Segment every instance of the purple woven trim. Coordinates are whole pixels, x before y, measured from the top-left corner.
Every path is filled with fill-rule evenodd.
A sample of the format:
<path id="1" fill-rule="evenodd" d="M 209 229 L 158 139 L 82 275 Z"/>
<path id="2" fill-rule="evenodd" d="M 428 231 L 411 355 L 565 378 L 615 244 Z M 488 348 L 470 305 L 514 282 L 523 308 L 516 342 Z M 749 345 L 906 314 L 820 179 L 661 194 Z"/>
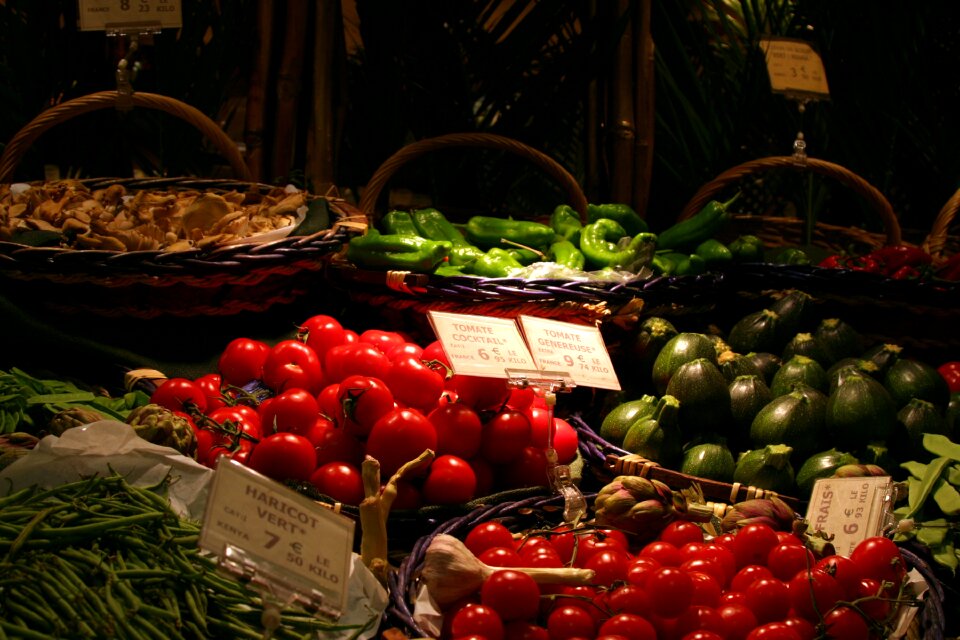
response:
<path id="1" fill-rule="evenodd" d="M 604 440 L 585 422 L 579 414 L 573 414 L 567 420 L 577 432 L 580 452 L 586 462 L 599 466 L 603 466 L 607 456 L 611 454 L 618 456 L 628 455 L 629 452 Z"/>
<path id="2" fill-rule="evenodd" d="M 921 557 L 912 551 L 900 545 L 900 553 L 911 567 L 917 570 L 928 584 L 930 588 L 925 598 L 919 615 L 923 632 L 923 640 L 944 640 L 946 619 L 943 603 L 945 596 L 943 586 L 928 563 L 924 561 Z"/>

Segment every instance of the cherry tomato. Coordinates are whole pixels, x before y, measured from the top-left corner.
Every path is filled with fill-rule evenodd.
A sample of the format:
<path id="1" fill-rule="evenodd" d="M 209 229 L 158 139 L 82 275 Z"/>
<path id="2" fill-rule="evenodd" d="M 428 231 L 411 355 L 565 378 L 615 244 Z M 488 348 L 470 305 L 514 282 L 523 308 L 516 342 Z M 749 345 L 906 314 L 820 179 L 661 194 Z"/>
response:
<path id="1" fill-rule="evenodd" d="M 489 640 L 504 640 L 504 625 L 496 611 L 490 607 L 482 604 L 468 604 L 455 613 L 450 623 L 451 635 L 457 638 L 475 634 Z"/>
<path id="2" fill-rule="evenodd" d="M 764 564 L 770 551 L 779 541 L 776 531 L 768 525 L 760 523 L 750 523 L 740 528 L 737 532 L 731 546 L 736 557 L 739 568 L 750 564 Z"/>
<path id="3" fill-rule="evenodd" d="M 358 506 L 364 497 L 364 489 L 360 469 L 353 465 L 343 462 L 330 462 L 316 468 L 310 476 L 308 481 L 321 493 L 345 504 Z"/>
<path id="4" fill-rule="evenodd" d="M 540 599 L 540 588 L 533 578 L 525 573 L 511 569 L 502 569 L 493 572 L 484 580 L 480 591 L 481 603 L 494 609 L 505 622 L 516 620 L 535 618 L 539 609 Z"/>
<path id="5" fill-rule="evenodd" d="M 464 540 L 464 544 L 474 555 L 478 555 L 490 547 L 503 547 L 514 548 L 514 540 L 513 535 L 507 527 L 498 521 L 492 520 L 477 524 L 471 528 Z"/>
<path id="6" fill-rule="evenodd" d="M 248 463 L 251 452 L 253 451 L 254 443 L 248 440 L 242 440 L 237 443 L 232 445 L 224 444 L 214 444 L 209 450 L 207 456 L 207 465 L 211 468 L 216 468 L 218 462 L 221 457 L 227 458 L 244 464 Z"/>
<path id="7" fill-rule="evenodd" d="M 612 549 L 605 549 L 593 554 L 584 565 L 584 568 L 595 571 L 593 583 L 610 586 L 616 582 L 622 582 L 626 580 L 627 569 L 632 559 L 627 551 L 614 548 Z"/>
<path id="8" fill-rule="evenodd" d="M 390 361 L 381 351 L 371 344 L 359 342 L 355 343 L 346 343 L 333 347 L 327 351 L 323 363 L 328 382 L 340 382 L 349 376 L 356 375 L 375 377 L 381 380 L 386 380 L 386 375 L 390 365 Z"/>
<path id="9" fill-rule="evenodd" d="M 415 459 L 428 449 L 436 451 L 437 436 L 436 431 L 430 421 L 418 411 L 411 409 L 401 409 L 397 408 L 387 413 L 376 422 L 371 430 L 366 442 L 366 453 L 380 463 L 382 476 L 390 477 L 405 463 Z"/>
<path id="10" fill-rule="evenodd" d="M 408 510 L 419 509 L 422 505 L 422 500 L 419 489 L 409 480 L 401 479 L 396 483 L 396 496 L 391 507 L 392 510 Z M 381 486 L 381 493 L 384 487 Z"/>
<path id="11" fill-rule="evenodd" d="M 483 563 L 493 567 L 510 568 L 525 566 L 523 558 L 516 550 L 508 547 L 491 547 L 480 553 L 477 557 Z"/>
<path id="12" fill-rule="evenodd" d="M 498 410 L 505 404 L 510 394 L 510 389 L 504 380 L 499 378 L 461 375 L 457 374 L 448 380 L 448 386 L 457 393 L 459 401 L 464 403 L 479 411 L 487 409 Z"/>
<path id="13" fill-rule="evenodd" d="M 214 446 L 214 434 L 210 430 L 198 428 L 194 428 L 194 432 L 197 443 L 194 458 L 197 462 L 208 467 L 209 453 L 210 449 Z"/>
<path id="14" fill-rule="evenodd" d="M 481 439 L 482 425 L 481 419 L 475 410 L 462 403 L 441 404 L 426 416 L 434 426 L 437 432 L 437 455 L 450 454 L 466 459 L 472 458 L 479 451 Z"/>
<path id="15" fill-rule="evenodd" d="M 386 355 L 392 347 L 404 344 L 407 341 L 399 333 L 377 329 L 369 329 L 362 331 L 359 335 L 359 342 L 372 345 Z"/>
<path id="16" fill-rule="evenodd" d="M 698 631 L 707 631 L 716 634 L 721 632 L 723 628 L 723 622 L 718 611 L 714 608 L 709 606 L 693 604 L 679 616 L 677 621 L 676 632 L 682 636 Z"/>
<path id="17" fill-rule="evenodd" d="M 675 520 L 664 527 L 658 536 L 659 540 L 671 543 L 679 548 L 689 542 L 704 543 L 704 533 L 700 526 L 695 523 L 684 520 Z"/>
<path id="18" fill-rule="evenodd" d="M 391 362 L 392 362 L 401 357 L 408 355 L 421 359 L 423 349 L 421 346 L 411 342 L 405 342 L 389 347 L 385 354 Z"/>
<path id="19" fill-rule="evenodd" d="M 157 389 L 151 394 L 150 403 L 162 406 L 172 411 L 183 411 L 189 414 L 193 411 L 205 413 L 207 409 L 207 398 L 203 389 L 192 380 L 180 377 L 174 377 L 163 381 Z"/>
<path id="20" fill-rule="evenodd" d="M 857 544 L 850 556 L 862 576 L 890 582 L 899 585 L 907 574 L 905 563 L 896 544 L 890 539 L 880 536 L 873 536 L 866 539 Z"/>
<path id="21" fill-rule="evenodd" d="M 693 594 L 691 600 L 691 604 L 713 607 L 719 606 L 723 588 L 720 582 L 712 575 L 703 571 L 693 570 L 687 570 L 693 583 Z"/>
<path id="22" fill-rule="evenodd" d="M 620 636 L 632 640 L 656 640 L 657 636 L 656 629 L 647 619 L 636 614 L 628 613 L 619 613 L 611 616 L 601 624 L 597 632 L 600 636 L 607 635 Z"/>
<path id="23" fill-rule="evenodd" d="M 658 540 L 656 540 L 649 543 L 642 548 L 638 555 L 654 558 L 663 566 L 678 566 L 681 562 L 680 550 L 674 544 Z"/>
<path id="24" fill-rule="evenodd" d="M 217 373 L 209 373 L 194 379 L 194 383 L 202 390 L 207 399 L 206 411 L 208 412 L 227 404 L 226 399 L 221 391 L 222 381 L 222 376 Z"/>
<path id="25" fill-rule="evenodd" d="M 318 394 L 323 388 L 325 384 L 323 371 L 319 358 L 312 348 L 301 342 L 291 339 L 281 341 L 272 347 L 263 365 L 263 383 L 274 392 L 278 393 L 291 388 L 300 388 L 305 389 L 314 394 Z"/>
<path id="26" fill-rule="evenodd" d="M 609 593 L 606 603 L 612 613 L 631 613 L 643 616 L 649 615 L 653 610 L 652 600 L 645 589 L 637 585 L 628 583 L 614 587 Z"/>
<path id="27" fill-rule="evenodd" d="M 789 600 L 796 614 L 808 620 L 819 622 L 821 616 L 844 598 L 843 590 L 837 581 L 825 571 L 815 569 L 810 571 L 804 570 L 800 571 L 788 582 Z"/>
<path id="28" fill-rule="evenodd" d="M 729 587 L 731 591 L 740 592 L 745 592 L 748 587 L 756 580 L 764 578 L 774 578 L 772 571 L 764 565 L 756 564 L 750 564 L 739 569 L 735 575 L 731 578 Z"/>
<path id="29" fill-rule="evenodd" d="M 224 384 L 240 387 L 252 381 L 261 379 L 263 374 L 263 366 L 270 349 L 269 345 L 261 341 L 241 336 L 230 341 L 219 356 L 217 369 L 221 376 Z"/>
<path id="30" fill-rule="evenodd" d="M 565 420 L 555 417 L 553 420 L 554 428 L 552 445 L 557 454 L 558 464 L 570 464 L 576 457 L 579 445 L 579 437 L 574 427 Z M 541 449 L 546 449 L 548 444 L 547 420 L 548 414 L 547 410 L 537 409 L 524 412 L 531 424 L 530 444 Z"/>
<path id="31" fill-rule="evenodd" d="M 832 609 L 824 615 L 823 622 L 826 638 L 841 640 L 868 640 L 870 636 L 870 628 L 858 611 L 846 606 L 839 606 Z"/>
<path id="32" fill-rule="evenodd" d="M 343 415 L 343 426 L 351 433 L 362 438 L 368 435 L 376 422 L 382 417 L 394 409 L 395 405 L 394 395 L 386 383 L 379 378 L 363 375 L 350 375 L 343 379 L 338 386 L 337 401 L 342 408 L 339 413 Z"/>
<path id="33" fill-rule="evenodd" d="M 782 622 L 791 629 L 795 631 L 801 640 L 815 640 L 818 635 L 816 627 L 812 622 L 800 617 L 793 616 L 785 619 Z"/>
<path id="34" fill-rule="evenodd" d="M 550 482 L 548 475 L 546 452 L 536 447 L 528 446 L 523 448 L 519 456 L 505 465 L 500 465 L 503 473 L 499 477 L 499 486 L 506 489 L 524 487 L 549 486 Z"/>
<path id="35" fill-rule="evenodd" d="M 316 466 L 316 455 L 313 445 L 304 437 L 293 433 L 281 432 L 266 436 L 255 446 L 248 461 L 250 467 L 268 477 L 281 482 L 288 480 L 308 481 Z"/>
<path id="36" fill-rule="evenodd" d="M 422 494 L 427 503 L 437 505 L 447 505 L 464 503 L 474 498 L 477 484 L 476 476 L 471 466 L 464 459 L 451 455 L 443 455 L 435 458 L 428 469 L 422 488 Z"/>
<path id="37" fill-rule="evenodd" d="M 862 578 L 855 563 L 847 556 L 833 554 L 822 558 L 815 563 L 814 569 L 822 570 L 833 576 L 843 590 L 845 595 L 845 599 L 850 600 L 856 599 L 858 593 L 860 588 Z"/>
<path id="38" fill-rule="evenodd" d="M 346 339 L 346 332 L 338 320 L 328 315 L 320 315 L 311 316 L 298 327 L 297 338 L 312 348 L 322 362 L 325 355 L 330 348 L 344 343 Z"/>
<path id="39" fill-rule="evenodd" d="M 512 409 L 517 411 L 526 412 L 532 404 L 536 395 L 534 387 L 511 387 L 507 401 L 507 405 Z"/>
<path id="40" fill-rule="evenodd" d="M 641 587 L 645 587 L 646 580 L 650 573 L 662 566 L 659 561 L 652 557 L 639 555 L 634 558 L 627 570 L 626 580 L 630 584 Z"/>
<path id="41" fill-rule="evenodd" d="M 700 630 L 693 631 L 684 635 L 681 640 L 726 640 L 726 636 L 712 631 L 702 629 Z"/>
<path id="42" fill-rule="evenodd" d="M 492 464 L 505 464 L 519 457 L 530 440 L 531 427 L 528 418 L 522 413 L 509 410 L 505 410 L 497 413 L 483 425 L 479 455 Z"/>
<path id="43" fill-rule="evenodd" d="M 754 629 L 758 624 L 756 618 L 752 611 L 746 605 L 738 604 L 728 604 L 719 606 L 718 611 L 720 617 L 721 625 L 725 633 L 726 640 L 744 640 L 753 628 Z"/>
<path id="44" fill-rule="evenodd" d="M 722 587 L 726 584 L 727 580 L 726 574 L 722 566 L 720 566 L 719 562 L 711 558 L 702 557 L 693 557 L 681 563 L 680 567 L 688 572 L 696 572 L 703 573 L 713 578 L 716 583 Z"/>
<path id="45" fill-rule="evenodd" d="M 324 464 L 328 462 L 345 462 L 359 467 L 363 460 L 365 452 L 363 444 L 353 435 L 344 428 L 322 417 L 318 417 L 317 424 L 319 432 L 315 437 L 314 447 L 318 465 Z"/>
<path id="46" fill-rule="evenodd" d="M 788 581 L 801 571 L 806 571 L 812 568 L 816 561 L 814 554 L 804 546 L 789 542 L 780 542 L 770 550 L 767 558 L 766 565 L 777 579 L 784 581 Z"/>
<path id="47" fill-rule="evenodd" d="M 779 621 L 762 624 L 751 631 L 747 636 L 746 640 L 801 640 L 799 635 L 796 630 L 782 622 Z"/>
<path id="48" fill-rule="evenodd" d="M 435 340 L 424 347 L 421 356 L 422 360 L 427 363 L 439 363 L 449 370 L 450 366 L 450 363 L 443 349 L 442 343 L 438 340 Z"/>
<path id="49" fill-rule="evenodd" d="M 385 381 L 399 402 L 428 413 L 437 407 L 444 388 L 444 380 L 443 376 L 425 365 L 419 358 L 409 355 L 394 360 L 387 371 Z"/>
<path id="50" fill-rule="evenodd" d="M 260 413 L 261 425 L 267 433 L 274 433 L 280 431 L 296 433 L 303 435 L 313 428 L 319 414 L 319 406 L 314 395 L 305 389 L 299 388 L 290 388 L 271 398 L 269 403 L 262 403 Z"/>
<path id="51" fill-rule="evenodd" d="M 317 396 L 318 410 L 336 424 L 341 425 L 345 419 L 343 406 L 339 399 L 340 382 L 327 384 Z"/>
<path id="52" fill-rule="evenodd" d="M 214 433 L 215 444 L 233 444 L 239 441 L 247 441 L 254 445 L 263 435 L 260 418 L 256 411 L 242 405 L 222 407 L 211 412 L 207 417 L 220 428 L 211 429 Z"/>
<path id="53" fill-rule="evenodd" d="M 571 604 L 565 604 L 556 607 L 549 614 L 547 618 L 547 630 L 551 640 L 570 640 L 576 638 L 593 638 L 596 627 L 594 617 L 582 606 L 575 606 Z"/>
<path id="54" fill-rule="evenodd" d="M 858 582 L 857 589 L 850 600 L 860 600 L 858 605 L 864 613 L 874 620 L 881 621 L 885 621 L 889 616 L 893 609 L 891 604 L 888 600 L 881 582 L 871 578 L 863 578 Z"/>
<path id="55" fill-rule="evenodd" d="M 691 604 L 694 589 L 692 580 L 687 572 L 677 567 L 664 566 L 649 575 L 646 581 L 646 588 L 651 597 L 655 610 L 661 615 L 667 617 L 677 617 Z"/>
<path id="56" fill-rule="evenodd" d="M 549 635 L 547 629 L 531 622 L 520 620 L 505 623 L 505 640 L 549 640 Z"/>
<path id="57" fill-rule="evenodd" d="M 771 622 L 780 620 L 786 616 L 790 608 L 789 592 L 787 584 L 775 578 L 761 578 L 750 584 L 745 591 L 746 603 L 757 618 L 758 622 L 763 623 Z"/>

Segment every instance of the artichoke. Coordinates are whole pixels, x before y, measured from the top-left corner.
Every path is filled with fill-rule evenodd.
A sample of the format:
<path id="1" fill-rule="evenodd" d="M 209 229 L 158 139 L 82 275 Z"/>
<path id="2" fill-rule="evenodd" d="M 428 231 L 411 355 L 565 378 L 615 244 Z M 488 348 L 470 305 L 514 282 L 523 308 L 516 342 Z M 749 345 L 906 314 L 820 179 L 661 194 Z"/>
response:
<path id="1" fill-rule="evenodd" d="M 32 450 L 39 440 L 36 436 L 23 432 L 15 432 L 7 434 L 0 435 L 0 471 L 28 453 Z"/>
<path id="2" fill-rule="evenodd" d="M 668 524 L 677 518 L 704 522 L 711 519 L 713 511 L 696 497 L 697 491 L 674 492 L 666 483 L 638 476 L 622 475 L 615 478 L 600 490 L 594 500 L 595 521 L 598 526 L 609 526 L 640 537 L 654 537 Z"/>
<path id="3" fill-rule="evenodd" d="M 66 430 L 106 419 L 106 416 L 97 411 L 84 407 L 77 406 L 59 411 L 51 418 L 48 424 L 48 430 L 50 434 L 58 436 L 62 435 Z"/>
<path id="4" fill-rule="evenodd" d="M 759 523 L 765 524 L 777 531 L 793 532 L 795 523 L 802 518 L 787 504 L 781 499 L 776 496 L 765 498 L 749 499 L 732 505 L 723 518 L 721 524 L 721 530 L 725 532 L 734 531 L 748 524 Z"/>
<path id="5" fill-rule="evenodd" d="M 196 450 L 197 443 L 193 428 L 188 420 L 157 404 L 150 403 L 134 409 L 127 415 L 126 422 L 133 427 L 138 436 L 155 444 L 171 447 L 188 456 L 193 456 Z"/>

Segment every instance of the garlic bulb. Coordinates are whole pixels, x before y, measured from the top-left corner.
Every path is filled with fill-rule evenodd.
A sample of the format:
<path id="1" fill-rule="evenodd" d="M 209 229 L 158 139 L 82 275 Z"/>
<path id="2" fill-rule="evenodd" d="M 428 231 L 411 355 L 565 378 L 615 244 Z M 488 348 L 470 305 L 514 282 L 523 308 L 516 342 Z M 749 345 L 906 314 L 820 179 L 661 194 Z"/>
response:
<path id="1" fill-rule="evenodd" d="M 448 534 L 437 534 L 426 550 L 421 577 L 435 601 L 442 606 L 478 591 L 485 579 L 500 568 L 488 565 L 479 560 L 459 539 Z M 536 582 L 546 584 L 588 584 L 596 574 L 593 570 L 572 568 L 539 568 L 509 567 L 511 569 L 525 573 L 533 577 Z"/>

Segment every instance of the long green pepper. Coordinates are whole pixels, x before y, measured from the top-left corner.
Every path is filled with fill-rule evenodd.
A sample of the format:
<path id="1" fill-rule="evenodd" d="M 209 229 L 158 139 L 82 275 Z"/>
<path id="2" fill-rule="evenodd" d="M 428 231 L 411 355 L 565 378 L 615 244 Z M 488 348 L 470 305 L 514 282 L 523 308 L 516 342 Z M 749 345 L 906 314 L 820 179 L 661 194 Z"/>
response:
<path id="1" fill-rule="evenodd" d="M 581 241 L 580 248 L 584 255 L 588 266 L 596 269 L 611 268 L 628 268 L 636 262 L 641 256 L 641 249 L 646 245 L 652 246 L 657 237 L 650 233 L 640 233 L 630 239 L 624 247 L 619 246 L 622 238 L 629 237 L 621 224 L 613 219 L 602 218 L 585 226 L 581 235 Z"/>

